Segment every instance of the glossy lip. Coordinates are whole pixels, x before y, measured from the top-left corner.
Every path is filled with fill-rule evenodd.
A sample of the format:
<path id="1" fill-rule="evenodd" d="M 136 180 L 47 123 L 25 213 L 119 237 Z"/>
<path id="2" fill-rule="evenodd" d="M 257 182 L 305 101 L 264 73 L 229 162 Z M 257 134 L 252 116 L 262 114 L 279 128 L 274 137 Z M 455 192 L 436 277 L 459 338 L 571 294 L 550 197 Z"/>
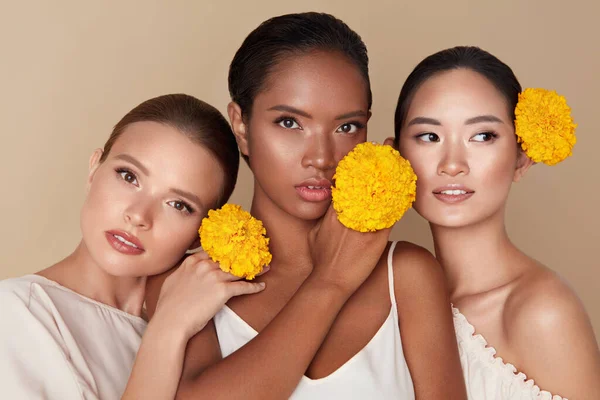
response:
<path id="1" fill-rule="evenodd" d="M 125 231 L 119 230 L 111 230 L 104 233 L 110 245 L 118 251 L 125 254 L 142 254 L 145 250 L 141 242 L 138 238 L 131 234 Z M 134 244 L 137 248 L 122 242 L 115 237 L 117 235 L 130 242 Z"/>
<path id="2" fill-rule="evenodd" d="M 449 184 L 444 186 L 436 188 L 432 192 L 435 197 L 439 200 L 446 203 L 453 204 L 462 202 L 468 199 L 474 195 L 475 191 L 461 184 Z M 441 192 L 447 190 L 461 190 L 466 192 L 465 194 L 453 195 L 445 194 Z"/>
<path id="3" fill-rule="evenodd" d="M 302 182 L 301 184 L 295 186 L 296 191 L 303 200 L 311 202 L 320 202 L 331 199 L 331 188 L 332 184 L 330 180 L 323 178 L 312 178 Z M 312 189 L 308 186 L 319 187 L 318 189 Z"/>
<path id="4" fill-rule="evenodd" d="M 447 184 L 449 185 L 442 186 L 437 188 L 432 191 L 434 193 L 441 193 L 442 191 L 449 190 L 462 190 L 467 192 L 468 193 L 474 193 L 474 190 L 471 189 L 461 184 Z"/>
<path id="5" fill-rule="evenodd" d="M 296 186 L 296 187 L 300 187 L 304 186 L 306 187 L 310 186 L 314 186 L 326 188 L 331 188 L 332 184 L 331 181 L 325 178 L 312 178 L 307 180 Z"/>

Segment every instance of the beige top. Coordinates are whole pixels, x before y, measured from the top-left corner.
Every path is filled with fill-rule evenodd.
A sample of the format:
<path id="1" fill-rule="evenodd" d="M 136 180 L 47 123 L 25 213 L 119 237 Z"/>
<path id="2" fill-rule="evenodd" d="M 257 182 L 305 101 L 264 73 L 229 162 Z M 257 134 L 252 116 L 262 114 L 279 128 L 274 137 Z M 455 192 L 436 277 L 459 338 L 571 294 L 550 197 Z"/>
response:
<path id="1" fill-rule="evenodd" d="M 22 277 L 0 281 L 0 399 L 48 399 L 52 400 L 91 399 L 119 399 L 123 393 L 147 323 L 142 319 L 80 295 L 41 276 L 30 275 Z"/>
<path id="2" fill-rule="evenodd" d="M 540 389 L 532 379 L 528 379 L 524 373 L 518 371 L 512 364 L 504 362 L 502 358 L 496 356 L 496 350 L 492 347 L 488 346 L 486 341 L 481 334 L 475 334 L 475 328 L 467 321 L 466 317 L 453 307 L 454 323 L 463 371 L 466 383 L 469 400 L 568 400 Z"/>

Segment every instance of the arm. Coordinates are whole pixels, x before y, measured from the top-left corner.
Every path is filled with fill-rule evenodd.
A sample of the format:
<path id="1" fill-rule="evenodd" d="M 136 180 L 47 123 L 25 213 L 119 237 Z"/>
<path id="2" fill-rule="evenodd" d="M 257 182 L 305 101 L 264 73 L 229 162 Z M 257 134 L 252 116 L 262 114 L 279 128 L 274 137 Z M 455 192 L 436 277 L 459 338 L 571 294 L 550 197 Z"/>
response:
<path id="1" fill-rule="evenodd" d="M 163 399 L 174 399 L 184 360 L 185 349 L 187 341 L 182 333 L 170 331 L 168 326 L 154 319 L 149 324 L 143 338 L 124 394 L 122 400 L 142 399 L 155 397 Z"/>
<path id="2" fill-rule="evenodd" d="M 0 330 L 0 399 L 37 399 L 42 398 L 50 400 L 68 399 L 79 400 L 99 397 L 96 388 L 82 384 L 91 373 L 85 361 L 81 363 L 68 356 L 69 350 L 78 351 L 78 349 L 70 349 L 65 343 L 56 320 L 63 319 L 51 300 L 47 301 L 44 295 L 39 299 L 32 296 L 29 285 L 12 288 L 10 283 L 0 282 L 0 319 L 2 326 Z"/>
<path id="3" fill-rule="evenodd" d="M 187 350 L 183 377 L 179 387 L 178 398 L 196 398 L 200 395 L 213 399 L 243 398 L 252 399 L 288 398 L 295 388 L 324 340 L 344 303 L 371 273 L 387 243 L 389 230 L 366 234 L 353 231 L 343 227 L 338 221 L 334 211 L 330 208 L 321 225 L 310 238 L 314 270 L 281 311 L 255 338 L 237 351 L 222 360 L 217 354 L 218 344 L 214 328 L 210 327 L 204 330 L 191 341 Z M 231 383 L 235 376 L 235 384 Z"/>
<path id="4" fill-rule="evenodd" d="M 435 258 L 426 250 L 410 243 L 399 242 L 394 252 L 395 290 L 398 306 L 398 315 L 405 356 L 413 381 L 416 399 L 458 399 L 463 400 L 467 398 L 453 323 L 449 296 L 446 286 L 443 270 Z"/>
<path id="5" fill-rule="evenodd" d="M 196 398 L 200 395 L 213 399 L 245 398 L 250 399 L 275 399 L 288 398 L 294 390 L 326 336 L 338 313 L 350 294 L 333 287 L 308 278 L 291 300 L 270 324 L 252 340 L 240 349 L 219 362 L 220 355 L 215 356 L 215 349 L 219 349 L 214 328 L 206 329 L 190 342 L 186 357 L 186 368 L 178 394 L 180 399 Z M 188 362 L 187 357 L 193 357 L 193 362 Z M 235 376 L 235 384 L 231 383 Z"/>
<path id="6" fill-rule="evenodd" d="M 577 296 L 563 283 L 555 279 L 549 283 L 529 287 L 526 294 L 511 304 L 506 311 L 509 341 L 514 353 L 519 355 L 519 368 L 543 390 L 571 399 L 584 400 L 596 399 L 600 390 L 600 353 L 589 318 Z"/>
<path id="7" fill-rule="evenodd" d="M 206 254 L 199 254 L 188 258 L 177 270 L 171 272 L 167 279 L 165 274 L 159 298 L 153 311 L 153 317 L 143 337 L 129 381 L 122 399 L 137 399 L 156 398 L 165 399 L 174 398 L 182 372 L 185 351 L 188 340 L 205 326 L 228 299 L 234 296 L 259 292 L 265 287 L 261 284 L 239 281 L 234 277 L 221 271 L 216 264 L 208 260 Z"/>

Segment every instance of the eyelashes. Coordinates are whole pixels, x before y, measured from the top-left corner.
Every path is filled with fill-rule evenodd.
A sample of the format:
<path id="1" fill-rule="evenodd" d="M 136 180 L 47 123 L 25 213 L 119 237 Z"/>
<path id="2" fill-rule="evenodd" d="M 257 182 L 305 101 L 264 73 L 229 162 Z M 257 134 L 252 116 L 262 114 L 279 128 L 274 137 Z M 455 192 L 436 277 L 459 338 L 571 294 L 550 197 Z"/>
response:
<path id="1" fill-rule="evenodd" d="M 274 122 L 283 128 L 288 129 L 301 129 L 300 126 L 296 120 L 296 119 L 290 116 L 282 116 L 278 118 L 277 118 Z"/>
<path id="2" fill-rule="evenodd" d="M 351 135 L 355 133 L 360 130 L 365 128 L 365 124 L 357 121 L 349 121 L 351 122 L 346 122 L 339 126 L 336 130 L 337 133 L 342 133 Z M 285 115 L 274 120 L 274 123 L 285 129 L 294 129 L 303 130 L 299 123 L 294 117 Z"/>
<path id="3" fill-rule="evenodd" d="M 427 133 L 422 133 L 415 136 L 416 139 L 425 142 L 429 143 L 430 142 L 439 142 L 439 137 L 438 135 L 434 133 L 429 132 Z"/>
<path id="4" fill-rule="evenodd" d="M 182 212 L 183 212 L 189 215 L 194 213 L 195 211 L 190 205 L 183 201 L 170 201 L 166 204 L 168 204 L 176 210 Z"/>
<path id="5" fill-rule="evenodd" d="M 138 186 L 137 177 L 134 172 L 126 168 L 118 168 L 115 170 L 122 180 L 133 185 Z"/>
<path id="6" fill-rule="evenodd" d="M 472 139 L 479 138 L 481 138 L 481 140 L 474 140 L 472 141 L 481 142 L 486 142 L 493 141 L 498 138 L 498 134 L 494 132 L 490 131 L 485 131 L 487 132 L 482 132 L 477 134 L 472 137 Z"/>
<path id="7" fill-rule="evenodd" d="M 479 142 L 491 142 L 497 139 L 499 136 L 498 134 L 492 131 L 484 131 L 486 132 L 481 132 L 474 135 L 468 141 Z M 415 136 L 415 139 L 419 140 L 419 141 L 428 143 L 435 142 L 440 142 L 440 137 L 436 133 L 430 132 L 424 132 L 426 133 L 421 133 Z"/>
<path id="8" fill-rule="evenodd" d="M 127 184 L 130 184 L 139 187 L 138 179 L 135 173 L 129 169 L 124 167 L 120 167 L 115 169 L 115 171 L 121 180 Z M 179 212 L 188 215 L 194 214 L 195 210 L 191 205 L 184 201 L 180 200 L 173 200 L 166 203 L 175 210 Z"/>
<path id="9" fill-rule="evenodd" d="M 335 132 L 339 132 L 349 134 L 353 134 L 357 132 L 358 130 L 362 129 L 366 126 L 365 125 L 359 122 L 355 121 L 351 122 L 348 122 L 341 125 Z"/>

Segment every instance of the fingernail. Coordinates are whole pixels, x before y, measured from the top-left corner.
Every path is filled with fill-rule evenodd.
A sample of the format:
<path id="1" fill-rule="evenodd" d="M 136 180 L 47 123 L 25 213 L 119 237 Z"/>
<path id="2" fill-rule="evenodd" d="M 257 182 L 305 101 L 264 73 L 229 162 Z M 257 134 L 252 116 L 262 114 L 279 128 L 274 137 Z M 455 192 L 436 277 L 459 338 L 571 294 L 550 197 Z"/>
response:
<path id="1" fill-rule="evenodd" d="M 266 285 L 265 282 L 260 282 L 259 284 L 263 289 Z"/>

